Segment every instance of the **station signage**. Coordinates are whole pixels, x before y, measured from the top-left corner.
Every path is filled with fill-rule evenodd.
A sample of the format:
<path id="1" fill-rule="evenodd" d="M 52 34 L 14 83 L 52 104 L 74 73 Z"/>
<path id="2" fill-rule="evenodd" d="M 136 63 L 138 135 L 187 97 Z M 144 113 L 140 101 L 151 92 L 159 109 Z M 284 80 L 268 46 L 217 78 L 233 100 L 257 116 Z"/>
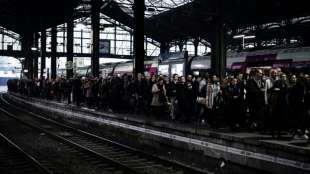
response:
<path id="1" fill-rule="evenodd" d="M 100 39 L 99 44 L 99 50 L 100 54 L 110 54 L 110 40 L 104 39 Z"/>

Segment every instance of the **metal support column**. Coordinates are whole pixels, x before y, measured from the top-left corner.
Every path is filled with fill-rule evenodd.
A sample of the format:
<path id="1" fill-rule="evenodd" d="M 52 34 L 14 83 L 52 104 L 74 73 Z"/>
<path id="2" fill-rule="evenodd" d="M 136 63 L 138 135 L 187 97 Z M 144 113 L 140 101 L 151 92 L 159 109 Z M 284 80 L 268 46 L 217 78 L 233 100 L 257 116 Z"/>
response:
<path id="1" fill-rule="evenodd" d="M 40 77 L 42 81 L 44 78 L 44 70 L 46 67 L 46 31 L 45 27 L 42 27 L 41 30 L 41 66 Z"/>
<path id="2" fill-rule="evenodd" d="M 189 58 L 188 51 L 185 51 L 184 54 L 184 74 L 186 78 L 190 73 L 190 71 Z"/>
<path id="3" fill-rule="evenodd" d="M 145 0 L 134 0 L 134 4 L 133 8 L 134 12 L 134 49 L 135 75 L 136 75 L 139 73 L 143 73 L 144 71 L 144 59 L 145 55 L 144 46 L 144 16 L 145 4 Z"/>
<path id="4" fill-rule="evenodd" d="M 2 50 L 6 49 L 4 47 L 4 34 L 2 34 Z"/>
<path id="5" fill-rule="evenodd" d="M 68 79 L 73 77 L 73 47 L 74 31 L 73 10 L 71 14 L 68 18 L 67 21 L 67 45 L 66 43 L 67 51 L 67 59 L 66 74 Z"/>
<path id="6" fill-rule="evenodd" d="M 223 0 L 219 0 L 217 3 L 217 18 L 215 19 L 214 30 L 214 36 L 212 46 L 212 55 L 211 66 L 214 73 L 216 75 L 222 80 L 224 78 L 226 66 L 226 55 L 225 38 L 225 34 L 224 23 L 222 7 L 223 7 Z"/>
<path id="7" fill-rule="evenodd" d="M 169 44 L 166 42 L 161 42 L 160 45 L 160 56 L 162 60 L 165 60 L 167 57 L 169 53 Z"/>
<path id="8" fill-rule="evenodd" d="M 116 44 L 117 36 L 117 27 L 115 23 L 114 26 L 115 24 L 114 29 L 114 53 L 116 56 L 117 52 L 117 42 Z"/>
<path id="9" fill-rule="evenodd" d="M 147 37 L 145 37 L 145 42 L 144 40 L 145 44 L 145 53 L 147 57 L 148 49 L 148 44 Z"/>
<path id="10" fill-rule="evenodd" d="M 56 56 L 57 50 L 57 29 L 56 27 L 52 27 L 51 34 L 51 77 L 52 79 L 56 79 L 57 75 L 57 66 L 56 68 L 57 60 Z"/>
<path id="11" fill-rule="evenodd" d="M 286 44 L 290 44 L 291 42 L 291 29 L 292 21 L 290 19 L 286 19 L 285 22 L 286 26 L 285 24 L 285 38 Z"/>
<path id="12" fill-rule="evenodd" d="M 63 46 L 62 44 L 63 48 L 63 51 L 65 54 L 66 50 L 66 32 L 64 29 L 62 35 L 63 33 Z M 65 24 L 64 27 L 66 27 Z"/>
<path id="13" fill-rule="evenodd" d="M 92 30 L 92 52 L 91 65 L 92 75 L 95 77 L 99 77 L 99 55 L 100 57 L 99 50 L 100 31 L 100 5 L 101 1 L 99 0 L 91 0 L 91 6 L 92 4 L 91 11 Z"/>
<path id="14" fill-rule="evenodd" d="M 182 52 L 184 47 L 184 42 L 183 41 L 179 41 L 181 42 L 177 42 L 179 43 L 177 44 L 179 48 L 179 51 Z"/>
<path id="15" fill-rule="evenodd" d="M 258 24 L 255 28 L 255 37 L 256 35 L 255 43 L 255 47 L 259 49 L 260 49 L 262 45 L 261 34 L 261 28 Z"/>
<path id="16" fill-rule="evenodd" d="M 31 32 L 27 31 L 22 34 L 22 50 L 25 56 L 24 66 L 27 71 L 27 75 L 26 75 L 28 79 L 33 79 L 33 61 L 31 52 L 31 48 L 33 43 L 33 36 Z"/>
<path id="17" fill-rule="evenodd" d="M 130 55 L 133 55 L 133 36 L 131 31 L 130 34 Z"/>
<path id="18" fill-rule="evenodd" d="M 195 57 L 198 56 L 198 52 L 199 40 L 197 37 L 196 40 L 195 38 L 193 43 L 194 47 L 194 55 Z"/>
<path id="19" fill-rule="evenodd" d="M 34 56 L 33 57 L 33 77 L 34 79 L 38 79 L 38 56 L 36 55 Z M 39 51 L 36 49 L 38 49 L 39 41 L 39 33 L 35 33 L 34 36 L 35 34 L 34 39 L 35 37 L 34 43 L 34 47 L 36 48 L 35 52 Z"/>
<path id="20" fill-rule="evenodd" d="M 81 44 L 81 48 L 80 46 L 81 50 L 81 54 L 83 54 L 83 29 L 81 29 L 80 38 L 81 36 L 80 40 Z"/>

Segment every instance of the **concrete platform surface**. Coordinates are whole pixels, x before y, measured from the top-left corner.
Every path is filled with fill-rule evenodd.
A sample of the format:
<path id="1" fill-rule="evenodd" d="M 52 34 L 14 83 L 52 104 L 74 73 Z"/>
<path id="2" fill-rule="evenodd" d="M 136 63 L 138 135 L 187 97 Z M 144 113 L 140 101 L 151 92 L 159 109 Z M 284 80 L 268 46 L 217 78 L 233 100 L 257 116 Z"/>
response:
<path id="1" fill-rule="evenodd" d="M 214 158 L 222 158 L 233 162 L 240 165 L 257 168 L 270 168 L 266 170 L 273 173 L 310 173 L 310 145 L 306 145 L 306 142 L 302 140 L 291 140 L 290 137 L 286 137 L 282 140 L 276 140 L 272 139 L 271 135 L 264 135 L 253 132 L 230 132 L 226 130 L 212 130 L 200 125 L 174 123 L 167 120 L 157 120 L 154 118 L 128 114 L 118 114 L 90 109 L 83 107 L 79 107 L 58 102 L 26 97 L 11 93 L 9 96 L 12 100 L 38 108 L 72 119 L 88 122 L 96 122 L 105 125 L 111 126 L 118 129 L 125 129 L 131 131 L 137 132 L 142 135 L 148 135 L 159 141 L 166 141 L 172 146 L 184 148 L 192 150 L 202 150 L 204 155 Z"/>

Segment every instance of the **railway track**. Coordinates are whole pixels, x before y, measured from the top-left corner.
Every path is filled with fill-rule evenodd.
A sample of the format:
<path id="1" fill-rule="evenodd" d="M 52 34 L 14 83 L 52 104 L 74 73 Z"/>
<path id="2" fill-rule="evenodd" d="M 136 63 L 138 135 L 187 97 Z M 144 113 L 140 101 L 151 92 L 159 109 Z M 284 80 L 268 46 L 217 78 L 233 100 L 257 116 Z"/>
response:
<path id="1" fill-rule="evenodd" d="M 2 109 L 1 110 L 11 117 L 24 123 L 49 135 L 63 142 L 88 153 L 81 154 L 86 160 L 89 154 L 99 157 L 104 161 L 111 164 L 115 168 L 121 168 L 120 173 L 151 173 L 166 174 L 207 173 L 206 171 L 202 171 L 176 162 L 170 161 L 141 152 L 133 148 L 109 140 L 84 131 L 47 118 L 40 114 L 40 115 L 28 111 L 20 107 L 13 105 L 2 96 L 1 97 L 1 101 L 7 108 L 6 110 Z M 100 164 L 96 161 L 92 161 L 93 164 Z M 8 112 L 13 112 L 16 116 Z M 24 113 L 21 117 L 19 113 Z"/>
<path id="2" fill-rule="evenodd" d="M 0 173 L 11 174 L 23 174 L 27 173 L 36 174 L 50 174 L 54 173 L 50 171 L 46 168 L 37 160 L 33 157 L 27 153 L 20 147 L 14 143 L 2 133 L 0 133 Z"/>

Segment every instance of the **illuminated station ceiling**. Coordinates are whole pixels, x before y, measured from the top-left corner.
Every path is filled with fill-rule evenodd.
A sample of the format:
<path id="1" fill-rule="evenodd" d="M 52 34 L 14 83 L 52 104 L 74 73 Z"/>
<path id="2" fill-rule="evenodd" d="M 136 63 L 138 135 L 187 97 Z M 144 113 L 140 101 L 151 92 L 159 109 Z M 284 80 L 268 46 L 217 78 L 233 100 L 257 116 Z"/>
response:
<path id="1" fill-rule="evenodd" d="M 160 14 L 162 12 L 167 11 L 171 9 L 175 8 L 188 3 L 192 2 L 194 0 L 145 0 L 145 4 L 146 8 L 145 15 L 146 17 L 150 17 L 154 15 Z M 134 0 L 115 0 L 115 2 L 118 2 L 123 11 L 124 11 L 130 15 L 133 16 L 133 12 L 132 7 L 134 3 Z"/>

